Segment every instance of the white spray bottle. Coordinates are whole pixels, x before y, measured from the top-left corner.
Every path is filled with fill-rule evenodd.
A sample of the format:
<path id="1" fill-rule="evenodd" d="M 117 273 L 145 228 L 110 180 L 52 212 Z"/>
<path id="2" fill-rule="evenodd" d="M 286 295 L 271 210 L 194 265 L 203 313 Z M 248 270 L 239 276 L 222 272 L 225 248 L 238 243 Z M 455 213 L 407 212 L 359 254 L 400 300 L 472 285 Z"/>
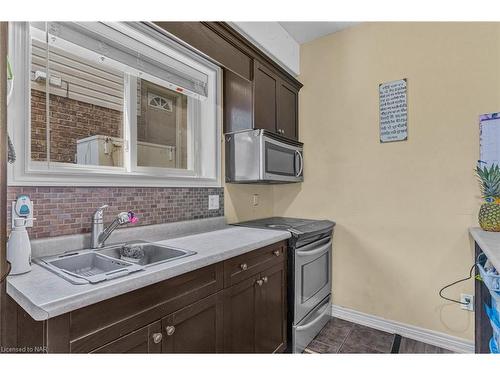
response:
<path id="1" fill-rule="evenodd" d="M 11 268 L 10 275 L 22 274 L 31 271 L 31 247 L 29 237 L 26 228 L 26 222 L 30 219 L 22 218 L 14 218 L 14 224 L 7 245 L 7 259 L 11 264 Z"/>
<path id="2" fill-rule="evenodd" d="M 7 243 L 7 259 L 11 264 L 11 269 L 10 274 L 13 275 L 25 273 L 31 271 L 31 246 L 26 227 L 32 227 L 34 219 L 33 216 L 33 204 L 28 196 L 24 194 L 17 196 L 16 201 L 12 202 L 12 230 Z"/>

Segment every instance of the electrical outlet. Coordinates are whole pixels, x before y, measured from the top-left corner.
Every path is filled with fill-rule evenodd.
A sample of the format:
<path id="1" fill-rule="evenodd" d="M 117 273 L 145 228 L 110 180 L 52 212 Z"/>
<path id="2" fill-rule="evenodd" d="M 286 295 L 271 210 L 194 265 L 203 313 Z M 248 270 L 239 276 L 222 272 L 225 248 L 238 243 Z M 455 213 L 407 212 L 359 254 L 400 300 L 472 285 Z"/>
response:
<path id="1" fill-rule="evenodd" d="M 460 296 L 460 301 L 468 304 L 461 304 L 461 308 L 465 310 L 472 311 L 474 311 L 474 296 L 469 294 L 463 294 L 463 292 Z"/>
<path id="2" fill-rule="evenodd" d="M 219 209 L 219 195 L 209 195 L 208 204 L 208 209 L 211 210 L 215 210 Z"/>
<path id="3" fill-rule="evenodd" d="M 253 201 L 252 199 L 253 206 L 258 206 L 259 204 L 259 196 L 258 194 L 254 194 L 253 197 Z"/>

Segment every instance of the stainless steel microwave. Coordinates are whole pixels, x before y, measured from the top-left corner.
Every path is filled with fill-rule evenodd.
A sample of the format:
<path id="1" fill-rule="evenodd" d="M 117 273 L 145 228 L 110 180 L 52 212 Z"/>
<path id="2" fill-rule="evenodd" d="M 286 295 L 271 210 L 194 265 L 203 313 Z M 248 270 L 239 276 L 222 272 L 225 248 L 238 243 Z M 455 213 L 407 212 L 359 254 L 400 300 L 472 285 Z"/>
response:
<path id="1" fill-rule="evenodd" d="M 251 130 L 229 134 L 225 135 L 226 149 L 226 182 L 239 183 L 290 183 L 303 181 L 304 166 L 303 151 L 303 144 L 299 142 L 285 138 L 264 130 Z"/>

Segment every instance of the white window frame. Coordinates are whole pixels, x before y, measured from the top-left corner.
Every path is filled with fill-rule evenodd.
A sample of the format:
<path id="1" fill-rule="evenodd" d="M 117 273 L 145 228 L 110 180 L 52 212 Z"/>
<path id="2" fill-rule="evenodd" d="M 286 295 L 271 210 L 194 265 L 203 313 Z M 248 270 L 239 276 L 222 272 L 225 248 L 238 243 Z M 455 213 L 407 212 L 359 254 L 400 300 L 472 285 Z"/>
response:
<path id="1" fill-rule="evenodd" d="M 17 159 L 15 163 L 8 166 L 8 186 L 108 186 L 221 187 L 222 106 L 221 80 L 222 76 L 220 67 L 180 44 L 174 51 L 168 44 L 164 45 L 131 27 L 125 23 L 108 23 L 115 28 L 132 32 L 145 43 L 185 61 L 208 76 L 208 96 L 205 100 L 206 105 L 188 106 L 188 118 L 204 118 L 203 122 L 193 121 L 195 128 L 193 132 L 198 136 L 188 135 L 188 148 L 192 149 L 191 155 L 195 155 L 190 161 L 187 169 L 144 167 L 137 166 L 137 125 L 136 106 L 128 103 L 137 103 L 136 75 L 125 74 L 124 96 L 123 167 L 94 166 L 54 162 L 32 161 L 30 153 L 31 143 L 30 98 L 31 78 L 29 73 L 31 69 L 31 44 L 28 22 L 10 22 L 9 27 L 9 55 L 14 75 L 13 90 L 8 106 L 8 130 L 15 148 Z M 151 29 L 149 23 L 139 23 L 140 27 L 159 33 L 154 25 Z M 150 76 L 142 77 L 163 86 L 165 84 Z M 167 38 L 167 33 L 161 37 Z"/>

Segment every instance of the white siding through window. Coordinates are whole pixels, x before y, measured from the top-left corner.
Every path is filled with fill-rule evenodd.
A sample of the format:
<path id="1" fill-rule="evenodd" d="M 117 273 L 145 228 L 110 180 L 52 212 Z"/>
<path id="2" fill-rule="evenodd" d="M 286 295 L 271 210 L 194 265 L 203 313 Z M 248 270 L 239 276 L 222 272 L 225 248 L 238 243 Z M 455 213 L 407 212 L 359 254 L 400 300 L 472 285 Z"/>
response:
<path id="1" fill-rule="evenodd" d="M 67 52 L 51 47 L 49 55 L 50 76 L 61 78 L 62 82 L 60 87 L 51 84 L 51 93 L 57 95 L 116 110 L 123 111 L 123 75 L 110 69 L 100 66 L 91 65 L 80 58 L 74 56 Z M 46 48 L 45 43 L 33 38 L 32 43 L 32 78 L 37 70 L 45 73 L 46 61 Z M 45 91 L 45 80 L 32 81 L 32 88 L 36 90 Z"/>

